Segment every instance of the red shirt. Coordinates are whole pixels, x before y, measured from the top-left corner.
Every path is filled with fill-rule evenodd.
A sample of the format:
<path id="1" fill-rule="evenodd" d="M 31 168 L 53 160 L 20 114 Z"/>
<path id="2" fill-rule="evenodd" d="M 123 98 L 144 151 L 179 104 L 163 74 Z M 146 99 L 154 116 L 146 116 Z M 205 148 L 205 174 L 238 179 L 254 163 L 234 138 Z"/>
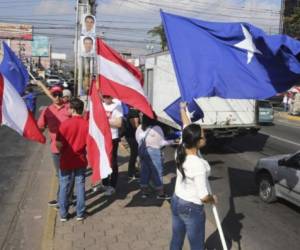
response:
<path id="1" fill-rule="evenodd" d="M 59 153 L 59 152 L 56 146 L 56 135 L 58 131 L 59 126 L 63 121 L 67 120 L 70 116 L 68 109 L 69 109 L 69 106 L 65 105 L 65 104 L 59 107 L 58 107 L 54 104 L 52 104 L 43 110 L 38 120 L 38 127 L 40 128 L 44 128 L 48 127 L 51 143 L 51 152 L 54 153 Z"/>
<path id="2" fill-rule="evenodd" d="M 71 170 L 79 168 L 86 167 L 88 163 L 87 164 L 86 151 L 86 141 L 88 134 L 88 121 L 80 116 L 75 116 L 61 123 L 57 136 L 57 140 L 62 143 L 60 162 L 60 168 L 63 170 Z"/>

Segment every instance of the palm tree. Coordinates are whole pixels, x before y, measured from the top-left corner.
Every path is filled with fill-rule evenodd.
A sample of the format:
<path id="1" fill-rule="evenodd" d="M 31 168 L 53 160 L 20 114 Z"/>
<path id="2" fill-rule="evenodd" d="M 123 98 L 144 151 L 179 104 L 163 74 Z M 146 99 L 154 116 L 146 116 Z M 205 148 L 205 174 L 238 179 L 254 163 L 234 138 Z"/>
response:
<path id="1" fill-rule="evenodd" d="M 162 24 L 158 25 L 160 26 L 156 26 L 152 28 L 152 29 L 147 32 L 149 35 L 150 33 L 152 37 L 159 36 L 160 38 L 161 47 L 162 51 L 165 51 L 167 48 L 167 42 L 164 29 Z"/>

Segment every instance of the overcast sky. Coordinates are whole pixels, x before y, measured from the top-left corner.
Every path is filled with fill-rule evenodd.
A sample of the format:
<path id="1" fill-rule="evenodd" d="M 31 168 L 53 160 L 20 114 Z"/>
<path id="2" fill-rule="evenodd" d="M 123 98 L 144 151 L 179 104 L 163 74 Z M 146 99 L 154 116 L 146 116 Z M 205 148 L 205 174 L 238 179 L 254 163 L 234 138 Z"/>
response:
<path id="1" fill-rule="evenodd" d="M 158 39 L 148 35 L 147 32 L 151 28 L 160 24 L 159 8 L 174 13 L 210 21 L 244 21 L 249 22 L 262 28 L 268 33 L 278 33 L 281 0 L 179 0 L 175 1 L 171 0 L 97 0 L 98 5 L 97 12 L 97 33 L 103 32 L 105 38 L 109 44 L 117 50 L 131 52 L 136 55 L 149 53 L 151 49 L 155 51 L 159 49 Z M 76 0 L 0 0 L 0 22 L 32 23 L 34 27 L 34 35 L 49 35 L 54 52 L 66 52 L 70 57 L 73 53 L 73 42 L 75 31 L 75 10 Z"/>

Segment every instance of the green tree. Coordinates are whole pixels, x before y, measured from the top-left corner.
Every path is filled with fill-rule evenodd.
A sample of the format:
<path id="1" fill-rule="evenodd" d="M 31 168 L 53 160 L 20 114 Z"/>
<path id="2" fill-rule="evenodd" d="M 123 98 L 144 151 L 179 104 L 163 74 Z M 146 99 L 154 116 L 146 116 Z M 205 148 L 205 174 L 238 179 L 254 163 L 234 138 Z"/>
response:
<path id="1" fill-rule="evenodd" d="M 156 26 L 152 28 L 152 29 L 147 32 L 149 34 L 153 37 L 158 36 L 159 36 L 161 45 L 162 52 L 163 50 L 164 52 L 167 48 L 167 42 L 164 29 L 162 24 L 158 25 L 160 26 Z"/>
<path id="2" fill-rule="evenodd" d="M 291 37 L 300 38 L 300 28 L 299 30 L 300 24 L 300 7 L 295 7 L 289 14 L 284 17 L 284 33 L 291 36 Z"/>

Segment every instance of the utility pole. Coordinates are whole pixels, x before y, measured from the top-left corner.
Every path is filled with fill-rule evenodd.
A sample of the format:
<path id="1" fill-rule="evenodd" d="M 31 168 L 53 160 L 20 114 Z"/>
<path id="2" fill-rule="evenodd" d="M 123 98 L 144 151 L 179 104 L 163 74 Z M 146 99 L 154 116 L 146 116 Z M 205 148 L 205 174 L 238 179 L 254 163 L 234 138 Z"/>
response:
<path id="1" fill-rule="evenodd" d="M 280 15 L 280 23 L 279 30 L 279 34 L 283 34 L 284 32 L 284 22 L 285 6 L 285 2 L 286 2 L 285 0 L 281 0 L 281 4 Z"/>
<path id="2" fill-rule="evenodd" d="M 95 16 L 97 7 L 96 0 L 77 0 L 76 13 L 76 27 L 75 36 L 74 49 L 75 55 L 74 72 L 75 94 L 82 96 L 87 94 L 86 92 L 90 82 L 93 69 L 92 65 L 93 65 L 94 58 L 89 56 L 88 57 L 84 57 L 81 50 L 82 49 L 83 35 L 82 37 L 83 25 L 83 20 L 84 16 L 89 15 Z M 96 28 L 96 21 L 94 25 Z"/>
<path id="3" fill-rule="evenodd" d="M 73 93 L 75 96 L 78 92 L 78 40 L 79 34 L 78 34 L 80 29 L 79 14 L 79 0 L 76 0 L 76 8 L 75 6 L 76 14 L 76 24 L 75 31 L 74 48 L 74 93 Z"/>

